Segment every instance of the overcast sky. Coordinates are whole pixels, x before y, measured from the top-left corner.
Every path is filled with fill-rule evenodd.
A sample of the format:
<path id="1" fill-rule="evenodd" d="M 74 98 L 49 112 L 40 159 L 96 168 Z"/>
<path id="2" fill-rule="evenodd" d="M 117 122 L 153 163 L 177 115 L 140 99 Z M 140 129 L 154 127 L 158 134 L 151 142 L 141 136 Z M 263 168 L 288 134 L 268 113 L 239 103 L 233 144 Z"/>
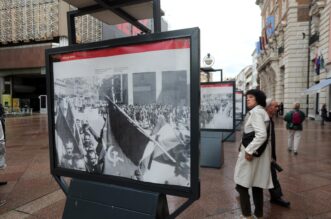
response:
<path id="1" fill-rule="evenodd" d="M 168 22 L 169 30 L 173 30 L 194 27 L 199 27 L 201 36 L 201 60 L 209 53 L 215 58 L 215 63 L 212 68 L 219 68 L 223 69 L 224 78 L 229 77 L 234 77 L 245 67 L 252 64 L 252 59 L 251 55 L 255 47 L 255 43 L 259 38 L 261 30 L 261 20 L 259 7 L 255 4 L 255 0 L 177 0 L 161 0 L 161 7 L 165 14 L 164 19 Z"/>

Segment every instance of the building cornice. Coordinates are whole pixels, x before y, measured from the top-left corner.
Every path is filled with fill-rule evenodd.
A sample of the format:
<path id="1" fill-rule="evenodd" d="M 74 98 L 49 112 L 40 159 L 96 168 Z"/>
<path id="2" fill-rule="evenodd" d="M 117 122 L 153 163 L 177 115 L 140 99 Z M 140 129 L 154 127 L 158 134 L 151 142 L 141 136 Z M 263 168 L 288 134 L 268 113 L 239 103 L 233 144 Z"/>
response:
<path id="1" fill-rule="evenodd" d="M 310 16 L 316 15 L 320 14 L 323 9 L 325 8 L 325 4 L 326 6 L 325 0 L 314 0 L 312 3 L 309 13 Z"/>

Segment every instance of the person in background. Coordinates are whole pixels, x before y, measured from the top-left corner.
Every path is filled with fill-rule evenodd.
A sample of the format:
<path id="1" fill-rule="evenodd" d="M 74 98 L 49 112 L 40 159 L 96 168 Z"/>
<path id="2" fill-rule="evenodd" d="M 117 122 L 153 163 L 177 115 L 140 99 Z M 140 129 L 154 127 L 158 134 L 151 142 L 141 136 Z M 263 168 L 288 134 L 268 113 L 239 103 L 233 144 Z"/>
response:
<path id="1" fill-rule="evenodd" d="M 284 107 L 282 102 L 281 102 L 278 107 L 278 110 L 276 116 L 282 116 L 283 114 Z"/>
<path id="2" fill-rule="evenodd" d="M 270 129 L 271 151 L 272 162 L 271 163 L 271 172 L 274 188 L 270 189 L 269 188 L 270 197 L 270 201 L 271 203 L 279 205 L 283 207 L 289 207 L 291 203 L 287 201 L 282 198 L 283 195 L 280 183 L 279 182 L 277 176 L 277 171 L 282 171 L 281 167 L 276 163 L 276 142 L 274 124 L 272 117 L 278 113 L 278 102 L 270 98 L 266 100 L 267 107 L 266 105 L 266 110 L 269 116 L 270 120 Z"/>
<path id="3" fill-rule="evenodd" d="M 321 125 L 323 126 L 325 121 L 327 120 L 327 113 L 326 104 L 323 104 L 322 108 L 321 109 L 321 117 L 322 121 L 321 119 Z"/>
<path id="4" fill-rule="evenodd" d="M 247 91 L 246 95 L 247 107 L 249 110 L 246 115 L 244 123 L 244 136 L 254 132 L 254 137 L 245 147 L 243 140 L 240 146 L 240 150 L 235 168 L 234 180 L 236 184 L 236 189 L 239 193 L 240 197 L 240 203 L 242 214 L 241 218 L 253 218 L 251 211 L 251 208 L 249 192 L 249 188 L 252 188 L 252 192 L 255 208 L 254 215 L 258 218 L 263 218 L 263 189 L 269 189 L 273 188 L 270 166 L 271 162 L 271 150 L 270 143 L 268 143 L 268 137 L 267 126 L 269 126 L 269 117 L 264 108 L 266 105 L 266 96 L 262 91 L 254 89 Z M 264 145 L 264 151 L 259 156 L 255 153 Z"/>
<path id="5" fill-rule="evenodd" d="M 298 155 L 298 148 L 300 143 L 302 130 L 303 130 L 302 122 L 303 122 L 305 118 L 305 114 L 300 110 L 300 104 L 295 102 L 294 106 L 294 110 L 290 111 L 285 115 L 284 120 L 287 122 L 286 127 L 288 130 L 288 151 L 290 152 L 294 151 L 294 155 Z"/>
<path id="6" fill-rule="evenodd" d="M 0 119 L 4 135 L 5 135 L 5 110 L 2 104 L 0 102 Z"/>
<path id="7" fill-rule="evenodd" d="M 5 155 L 6 155 L 5 138 L 4 129 L 3 131 L 2 121 L 0 120 L 0 152 L 0 170 L 4 170 L 7 167 Z M 7 183 L 7 181 L 0 181 L 0 186 L 6 185 Z M 6 200 L 0 200 L 0 206 L 6 204 Z"/>

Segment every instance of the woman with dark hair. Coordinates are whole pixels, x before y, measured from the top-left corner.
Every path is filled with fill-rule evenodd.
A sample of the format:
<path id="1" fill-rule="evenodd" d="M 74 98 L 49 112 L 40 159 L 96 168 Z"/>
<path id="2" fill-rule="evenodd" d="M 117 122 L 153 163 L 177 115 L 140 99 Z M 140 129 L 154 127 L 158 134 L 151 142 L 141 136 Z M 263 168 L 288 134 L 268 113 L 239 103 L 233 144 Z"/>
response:
<path id="1" fill-rule="evenodd" d="M 255 208 L 254 215 L 258 218 L 263 217 L 263 189 L 269 189 L 273 187 L 270 168 L 271 160 L 271 149 L 269 141 L 269 126 L 270 120 L 268 115 L 264 108 L 266 105 L 266 96 L 262 91 L 254 89 L 247 91 L 246 95 L 247 107 L 249 110 L 246 115 L 243 128 L 244 129 L 243 138 L 240 146 L 238 158 L 235 168 L 234 180 L 236 184 L 236 189 L 239 193 L 240 197 L 240 203 L 243 216 L 240 218 L 253 218 L 251 211 L 250 198 L 248 190 L 252 187 L 252 192 Z"/>

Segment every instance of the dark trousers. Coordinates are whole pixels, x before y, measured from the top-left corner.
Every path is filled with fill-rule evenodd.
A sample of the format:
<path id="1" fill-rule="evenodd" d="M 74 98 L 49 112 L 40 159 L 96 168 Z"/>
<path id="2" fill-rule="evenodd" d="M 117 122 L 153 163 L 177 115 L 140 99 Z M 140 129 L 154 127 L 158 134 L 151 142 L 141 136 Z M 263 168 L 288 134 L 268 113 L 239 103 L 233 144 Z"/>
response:
<path id="1" fill-rule="evenodd" d="M 251 216 L 251 211 L 250 198 L 248 190 L 249 189 L 239 185 L 236 185 L 236 189 L 239 193 L 240 197 L 240 204 L 243 216 L 247 217 Z M 263 189 L 261 188 L 256 187 L 252 187 L 253 203 L 254 201 L 255 208 L 254 215 L 258 217 L 262 217 L 263 215 Z"/>
<path id="2" fill-rule="evenodd" d="M 274 165 L 271 165 L 271 174 L 274 187 L 275 188 L 269 189 L 269 191 L 271 199 L 278 199 L 282 197 L 283 195 L 282 191 L 281 186 L 277 177 L 277 172 Z"/>

